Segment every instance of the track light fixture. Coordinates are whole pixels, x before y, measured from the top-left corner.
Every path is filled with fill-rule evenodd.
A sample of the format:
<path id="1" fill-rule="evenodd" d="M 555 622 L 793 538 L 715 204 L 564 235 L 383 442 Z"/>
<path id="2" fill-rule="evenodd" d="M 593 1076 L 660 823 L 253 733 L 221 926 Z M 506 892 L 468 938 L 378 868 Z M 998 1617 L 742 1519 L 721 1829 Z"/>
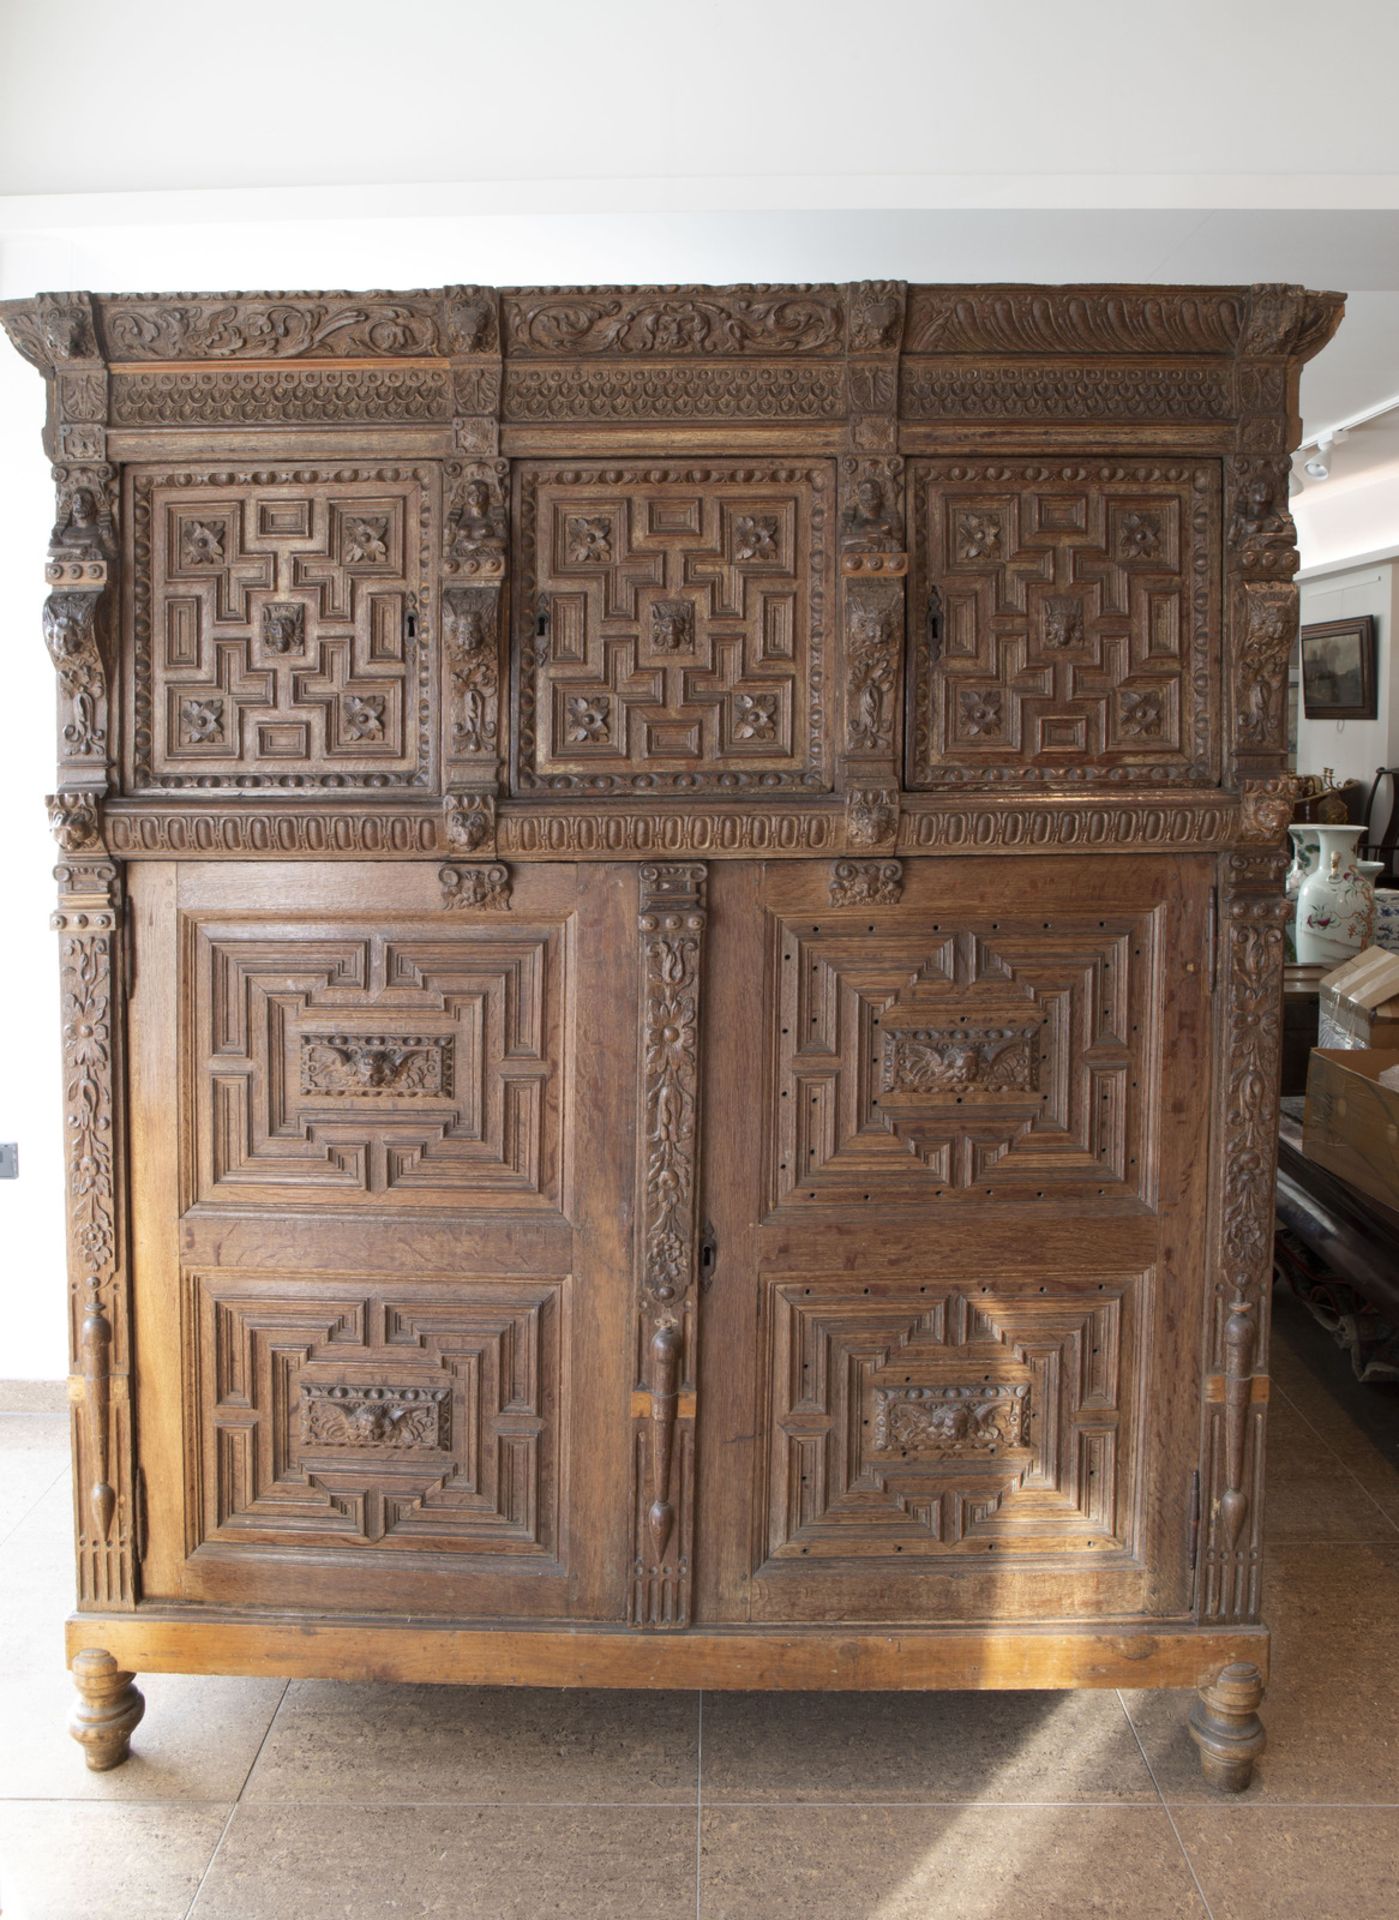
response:
<path id="1" fill-rule="evenodd" d="M 1331 472 L 1335 450 L 1346 437 L 1348 429 L 1339 428 L 1319 434 L 1315 442 L 1313 451 L 1304 463 L 1304 471 L 1309 478 L 1319 481 L 1327 479 Z"/>

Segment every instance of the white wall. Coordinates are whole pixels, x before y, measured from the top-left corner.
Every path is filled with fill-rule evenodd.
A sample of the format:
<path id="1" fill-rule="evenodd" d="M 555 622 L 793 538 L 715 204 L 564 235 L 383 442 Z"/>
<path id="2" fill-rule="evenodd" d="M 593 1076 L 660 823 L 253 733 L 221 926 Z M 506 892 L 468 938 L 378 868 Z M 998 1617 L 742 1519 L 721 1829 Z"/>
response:
<path id="1" fill-rule="evenodd" d="M 55 679 L 41 636 L 44 557 L 54 509 L 40 438 L 44 409 L 44 383 L 0 336 L 0 631 L 4 647 L 4 696 L 0 706 L 0 1005 L 4 1042 L 0 1049 L 0 1138 L 20 1143 L 20 1179 L 0 1181 L 0 1378 L 57 1378 L 67 1372 L 64 1284 L 62 1113 L 55 937 L 46 929 L 53 905 L 56 850 L 48 829 L 42 798 L 53 786 Z"/>
<path id="2" fill-rule="evenodd" d="M 1373 720 L 1307 720 L 1304 711 L 1299 718 L 1297 771 L 1320 774 L 1326 766 L 1334 769 L 1338 780 L 1359 779 L 1367 788 L 1377 766 L 1399 764 L 1399 675 L 1395 661 L 1395 600 L 1399 587 L 1399 567 L 1391 561 L 1322 575 L 1301 583 L 1301 617 L 1302 625 L 1368 614 L 1376 618 L 1377 648 L 1377 717 Z"/>

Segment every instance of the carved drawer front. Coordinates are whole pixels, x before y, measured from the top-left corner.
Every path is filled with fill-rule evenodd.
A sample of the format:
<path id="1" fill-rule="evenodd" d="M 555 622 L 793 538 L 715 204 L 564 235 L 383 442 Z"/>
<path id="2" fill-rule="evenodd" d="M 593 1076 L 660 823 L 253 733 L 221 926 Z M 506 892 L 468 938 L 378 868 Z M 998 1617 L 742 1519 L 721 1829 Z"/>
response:
<path id="1" fill-rule="evenodd" d="M 1133 1552 L 1133 1410 L 1139 1395 L 1137 1324 L 1149 1275 L 1117 1272 L 1045 1279 L 1028 1268 L 1014 1272 L 929 1273 L 920 1280 L 853 1282 L 801 1275 L 769 1283 L 767 1305 L 771 1420 L 766 1547 L 771 1560 L 874 1556 L 1129 1555 Z"/>
<path id="2" fill-rule="evenodd" d="M 827 610 L 830 598 L 829 507 L 833 478 L 830 462 L 609 465 L 599 462 L 524 465 L 519 472 L 515 786 L 520 792 L 567 792 L 823 790 L 830 785 L 825 693 Z"/>
<path id="3" fill-rule="evenodd" d="M 1158 963 L 1159 911 L 1100 911 L 974 917 L 955 911 L 880 911 L 878 926 L 774 916 L 770 965 L 777 1058 L 771 1129 L 773 1206 L 925 1200 L 973 1202 L 990 1198 L 1152 1199 L 1152 1158 L 1146 1146 L 1159 1008 L 1149 986 Z"/>
<path id="4" fill-rule="evenodd" d="M 281 1276 L 196 1273 L 187 1277 L 189 1325 L 194 1331 L 189 1459 L 198 1462 L 197 1545 L 314 1547 L 486 1554 L 552 1565 L 558 1552 L 568 1283 L 562 1278 L 474 1278 L 431 1289 L 402 1280 L 339 1277 L 306 1284 Z"/>
<path id="5" fill-rule="evenodd" d="M 187 1105 L 195 1117 L 194 1200 L 240 1207 L 466 1207 L 556 1214 L 562 1193 L 565 963 L 563 925 L 380 922 L 245 922 L 214 917 L 187 930 L 186 975 L 193 1039 L 186 1061 Z"/>
<path id="6" fill-rule="evenodd" d="M 436 779 L 434 738 L 435 656 L 430 559 L 435 551 L 435 469 L 420 467 L 271 469 L 254 473 L 136 470 L 131 477 L 133 710 L 131 781 L 135 788 L 313 787 L 331 789 L 429 788 Z"/>
<path id="7" fill-rule="evenodd" d="M 1218 779 L 1219 475 L 1217 463 L 938 462 L 915 462 L 913 479 L 915 568 L 908 785 L 929 788 L 984 781 L 1212 782 Z"/>

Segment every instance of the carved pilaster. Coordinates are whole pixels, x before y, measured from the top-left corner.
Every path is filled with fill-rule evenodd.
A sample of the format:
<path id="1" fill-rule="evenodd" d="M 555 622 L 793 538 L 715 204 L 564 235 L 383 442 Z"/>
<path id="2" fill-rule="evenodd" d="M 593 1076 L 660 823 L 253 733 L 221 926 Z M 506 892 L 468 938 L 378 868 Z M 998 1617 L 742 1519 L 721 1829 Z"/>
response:
<path id="1" fill-rule="evenodd" d="M 136 1506 L 130 1413 L 131 1331 L 124 1180 L 122 1064 L 122 902 L 120 869 L 99 859 L 66 863 L 55 869 L 60 898 L 52 923 L 59 935 L 67 1181 L 75 1498 L 80 1606 L 128 1610 L 136 1601 Z"/>
<path id="2" fill-rule="evenodd" d="M 1236 350 L 1234 453 L 1228 465 L 1227 611 L 1233 778 L 1264 777 L 1283 771 L 1285 749 L 1285 686 L 1298 618 L 1296 531 L 1289 510 L 1290 452 L 1300 432 L 1297 394 L 1302 361 L 1318 350 L 1340 322 L 1340 297 L 1281 285 L 1256 285 L 1247 291 Z"/>
<path id="3" fill-rule="evenodd" d="M 1218 969 L 1222 1024 L 1221 1083 L 1217 1091 L 1213 1271 L 1206 1337 L 1200 1605 L 1203 1618 L 1215 1621 L 1256 1618 L 1260 1604 L 1261 1508 L 1269 1289 L 1272 1255 L 1277 1092 L 1281 1049 L 1283 931 L 1288 906 L 1282 895 L 1284 856 L 1270 851 L 1227 855 L 1222 874 Z"/>
<path id="4" fill-rule="evenodd" d="M 896 282 L 852 283 L 847 295 L 847 452 L 840 466 L 839 533 L 842 616 L 844 721 L 838 741 L 840 788 L 898 787 L 900 775 L 905 599 L 907 570 L 904 461 L 897 455 L 899 355 L 903 337 L 907 288 Z"/>
<path id="5" fill-rule="evenodd" d="M 633 1573 L 628 1614 L 632 1626 L 682 1628 L 690 1619 L 693 1550 L 698 1268 L 699 1038 L 707 869 L 702 865 L 650 865 L 640 868 L 639 916 L 641 991 L 637 1348 L 632 1457 Z"/>

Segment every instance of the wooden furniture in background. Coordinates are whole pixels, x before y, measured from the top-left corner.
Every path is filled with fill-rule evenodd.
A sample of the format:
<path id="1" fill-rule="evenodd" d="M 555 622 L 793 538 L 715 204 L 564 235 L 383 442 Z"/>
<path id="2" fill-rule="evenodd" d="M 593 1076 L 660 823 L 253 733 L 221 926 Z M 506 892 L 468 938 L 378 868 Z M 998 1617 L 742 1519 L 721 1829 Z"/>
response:
<path id="1" fill-rule="evenodd" d="M 64 1010 L 79 1598 L 68 1634 L 89 1763 L 116 1764 L 141 1714 L 140 1669 L 576 1685 L 899 1688 L 1199 1685 L 1193 1729 L 1210 1780 L 1241 1788 L 1262 1743 L 1261 1474 L 1280 1017 L 1285 680 L 1297 633 L 1288 478 L 1299 368 L 1337 326 L 1341 299 L 1294 288 L 948 288 L 881 282 L 844 286 L 36 297 L 0 315 L 50 388 L 47 446 L 59 491 L 44 628 L 59 684 L 59 936 Z"/>

